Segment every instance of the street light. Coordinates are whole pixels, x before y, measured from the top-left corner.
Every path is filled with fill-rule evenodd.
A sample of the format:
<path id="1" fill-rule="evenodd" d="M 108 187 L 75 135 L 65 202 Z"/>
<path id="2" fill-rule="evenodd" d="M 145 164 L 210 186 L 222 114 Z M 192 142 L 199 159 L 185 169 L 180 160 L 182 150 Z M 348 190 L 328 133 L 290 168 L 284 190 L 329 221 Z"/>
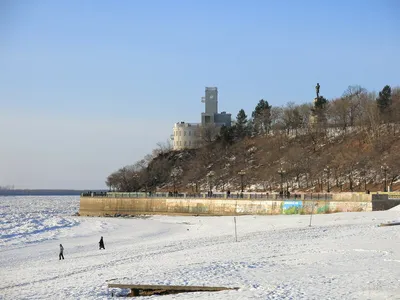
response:
<path id="1" fill-rule="evenodd" d="M 244 170 L 242 170 L 238 172 L 238 176 L 239 174 L 241 178 L 241 191 L 243 194 L 244 190 L 244 185 L 243 178 L 246 173 Z"/>
<path id="2" fill-rule="evenodd" d="M 388 167 L 385 163 L 382 167 L 381 165 L 381 168 L 384 173 L 384 192 L 387 192 L 387 172 L 389 168 Z"/>
<path id="3" fill-rule="evenodd" d="M 171 177 L 173 181 L 173 192 L 175 196 L 177 194 L 176 187 L 176 181 L 177 173 L 176 171 L 172 171 L 171 173 Z"/>
<path id="4" fill-rule="evenodd" d="M 280 188 L 281 192 L 280 190 L 281 195 L 283 195 L 283 178 L 286 171 L 280 167 L 280 169 L 278 169 L 278 173 L 280 174 L 281 180 L 280 184 Z"/>
<path id="5" fill-rule="evenodd" d="M 133 177 L 135 181 L 135 185 L 134 192 L 138 192 L 139 190 L 139 177 L 138 173 L 134 173 L 133 176 Z"/>
<path id="6" fill-rule="evenodd" d="M 215 174 L 215 172 L 214 171 L 210 171 L 207 175 L 209 183 L 209 194 L 211 197 L 212 193 L 212 178 Z"/>
<path id="7" fill-rule="evenodd" d="M 194 193 L 195 183 L 194 182 L 190 182 L 189 185 L 189 187 L 190 185 L 192 189 L 192 193 Z"/>
<path id="8" fill-rule="evenodd" d="M 330 190 L 329 180 L 330 176 L 330 168 L 328 165 L 324 170 L 327 174 L 327 191 L 329 194 Z"/>

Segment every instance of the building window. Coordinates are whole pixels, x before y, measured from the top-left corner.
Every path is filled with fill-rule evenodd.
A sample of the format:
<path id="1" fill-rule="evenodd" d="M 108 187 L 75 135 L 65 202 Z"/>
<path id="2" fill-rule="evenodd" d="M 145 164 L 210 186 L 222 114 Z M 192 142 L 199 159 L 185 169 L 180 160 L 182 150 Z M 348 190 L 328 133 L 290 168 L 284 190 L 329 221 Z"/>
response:
<path id="1" fill-rule="evenodd" d="M 189 136 L 191 136 L 191 131 L 189 131 Z"/>
<path id="2" fill-rule="evenodd" d="M 184 131 L 184 136 L 186 136 L 186 131 Z"/>
<path id="3" fill-rule="evenodd" d="M 187 146 L 187 141 L 185 141 L 184 144 L 184 146 Z"/>

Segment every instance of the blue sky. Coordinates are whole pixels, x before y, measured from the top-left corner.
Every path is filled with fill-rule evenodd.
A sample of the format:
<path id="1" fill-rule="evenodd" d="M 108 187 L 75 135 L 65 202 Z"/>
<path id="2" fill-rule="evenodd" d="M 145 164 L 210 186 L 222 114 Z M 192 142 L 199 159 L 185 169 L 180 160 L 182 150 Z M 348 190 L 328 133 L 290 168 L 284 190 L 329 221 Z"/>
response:
<path id="1" fill-rule="evenodd" d="M 0 4 L 0 185 L 13 185 L 23 188 L 102 188 L 107 175 L 117 169 L 140 159 L 156 147 L 157 142 L 165 142 L 171 133 L 173 125 L 177 121 L 199 122 L 203 106 L 200 102 L 205 86 L 217 86 L 219 90 L 219 108 L 235 116 L 242 107 L 249 115 L 262 97 L 274 106 L 281 106 L 290 101 L 297 103 L 311 102 L 315 94 L 314 86 L 318 81 L 321 86 L 321 94 L 328 98 L 340 96 L 348 85 L 358 84 L 370 90 L 380 90 L 385 85 L 399 86 L 400 20 L 398 16 L 400 3 L 395 0 L 387 1 L 216 1 L 173 0 L 91 1 L 22 1 L 3 0 Z"/>

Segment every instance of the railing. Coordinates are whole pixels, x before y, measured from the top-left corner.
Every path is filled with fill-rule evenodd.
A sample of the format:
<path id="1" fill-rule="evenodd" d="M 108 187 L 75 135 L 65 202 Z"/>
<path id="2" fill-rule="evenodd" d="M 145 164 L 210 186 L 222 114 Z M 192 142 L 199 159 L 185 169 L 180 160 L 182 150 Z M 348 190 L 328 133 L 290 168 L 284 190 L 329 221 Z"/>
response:
<path id="1" fill-rule="evenodd" d="M 371 192 L 371 194 L 379 194 L 386 195 L 386 194 L 388 195 L 388 199 L 392 200 L 396 200 L 400 199 L 400 192 L 398 191 L 394 192 Z"/>
<path id="2" fill-rule="evenodd" d="M 390 192 L 389 194 L 388 192 L 388 199 L 393 200 L 399 200 L 400 198 L 400 193 L 398 192 L 394 193 Z"/>
<path id="3" fill-rule="evenodd" d="M 279 200 L 288 199 L 311 200 L 332 200 L 332 194 L 313 193 L 309 194 L 289 194 L 267 193 L 229 193 L 223 192 L 209 193 L 182 193 L 160 192 L 93 192 L 89 191 L 81 194 L 81 197 L 96 197 L 119 198 L 185 198 L 189 199 L 200 198 L 225 199 L 262 200 Z"/>
<path id="4" fill-rule="evenodd" d="M 332 194 L 322 193 L 311 193 L 307 194 L 304 194 L 304 200 L 332 200 Z"/>

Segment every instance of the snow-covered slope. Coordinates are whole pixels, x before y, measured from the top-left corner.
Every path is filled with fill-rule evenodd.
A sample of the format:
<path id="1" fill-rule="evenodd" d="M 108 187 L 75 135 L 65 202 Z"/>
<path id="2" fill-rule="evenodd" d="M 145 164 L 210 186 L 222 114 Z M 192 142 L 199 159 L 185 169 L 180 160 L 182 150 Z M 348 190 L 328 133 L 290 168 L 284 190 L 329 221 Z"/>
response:
<path id="1" fill-rule="evenodd" d="M 162 299 L 400 299 L 400 226 L 376 227 L 380 223 L 400 218 L 400 211 L 360 213 L 343 213 L 313 216 L 313 227 L 308 226 L 310 217 L 306 215 L 254 216 L 236 216 L 238 241 L 235 241 L 234 217 L 181 217 L 159 216 L 130 219 L 72 217 L 78 209 L 79 197 L 21 197 L 2 197 L 0 201 L 1 226 L 0 247 L 0 299 L 104 299 L 111 296 L 107 288 L 107 282 L 143 284 L 198 285 L 239 287 L 239 291 L 225 291 L 214 293 L 196 293 L 162 296 Z M 61 242 L 64 247 L 65 260 L 58 261 L 58 247 Z M 104 237 L 106 250 L 98 250 L 100 236 Z"/>

